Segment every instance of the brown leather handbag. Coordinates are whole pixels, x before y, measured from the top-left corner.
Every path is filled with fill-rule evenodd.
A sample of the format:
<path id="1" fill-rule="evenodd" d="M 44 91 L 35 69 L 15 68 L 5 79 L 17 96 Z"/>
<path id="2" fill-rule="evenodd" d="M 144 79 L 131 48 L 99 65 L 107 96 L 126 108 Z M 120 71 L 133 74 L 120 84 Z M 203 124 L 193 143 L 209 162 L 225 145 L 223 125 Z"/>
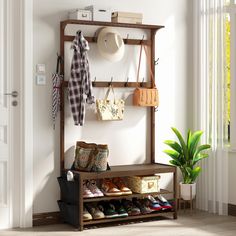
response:
<path id="1" fill-rule="evenodd" d="M 152 71 L 150 62 L 148 56 L 147 50 L 143 44 L 141 44 L 139 59 L 138 69 L 137 82 L 139 81 L 139 76 L 141 61 L 143 47 L 147 58 L 149 70 L 149 75 L 150 73 L 151 80 L 153 87 L 151 88 L 146 88 L 138 87 L 134 90 L 133 99 L 133 105 L 138 106 L 156 107 L 159 106 L 159 96 L 157 88 L 156 88 L 154 76 Z"/>

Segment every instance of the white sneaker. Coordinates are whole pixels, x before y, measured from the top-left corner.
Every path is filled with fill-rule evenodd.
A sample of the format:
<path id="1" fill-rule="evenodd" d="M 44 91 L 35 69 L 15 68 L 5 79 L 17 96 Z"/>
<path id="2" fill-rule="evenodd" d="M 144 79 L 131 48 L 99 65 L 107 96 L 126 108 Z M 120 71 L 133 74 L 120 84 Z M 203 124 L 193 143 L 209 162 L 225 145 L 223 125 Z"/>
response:
<path id="1" fill-rule="evenodd" d="M 83 184 L 83 198 L 93 198 L 94 196 L 94 194 L 89 190 L 91 189 L 88 189 L 86 182 L 88 181 L 84 181 Z"/>
<path id="2" fill-rule="evenodd" d="M 104 195 L 98 187 L 97 188 L 96 182 L 95 180 L 91 180 L 87 182 L 87 186 L 88 188 L 94 196 L 95 197 L 103 197 Z"/>

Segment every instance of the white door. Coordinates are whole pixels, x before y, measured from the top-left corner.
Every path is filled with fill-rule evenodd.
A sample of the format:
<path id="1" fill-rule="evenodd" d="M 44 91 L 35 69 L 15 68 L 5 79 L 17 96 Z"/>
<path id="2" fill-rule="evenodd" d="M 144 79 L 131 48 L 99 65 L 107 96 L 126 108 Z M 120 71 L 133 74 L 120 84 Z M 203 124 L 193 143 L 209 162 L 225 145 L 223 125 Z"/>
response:
<path id="1" fill-rule="evenodd" d="M 20 107 L 19 94 L 19 87 L 20 81 L 17 80 L 20 70 L 19 55 L 15 38 L 19 34 L 16 20 L 18 15 L 17 5 L 12 6 L 12 1 L 6 0 L 0 0 L 0 229 L 13 227 L 19 225 L 19 170 L 20 162 L 19 158 L 20 128 L 20 115 L 19 111 Z M 13 1 L 17 4 L 18 1 Z"/>

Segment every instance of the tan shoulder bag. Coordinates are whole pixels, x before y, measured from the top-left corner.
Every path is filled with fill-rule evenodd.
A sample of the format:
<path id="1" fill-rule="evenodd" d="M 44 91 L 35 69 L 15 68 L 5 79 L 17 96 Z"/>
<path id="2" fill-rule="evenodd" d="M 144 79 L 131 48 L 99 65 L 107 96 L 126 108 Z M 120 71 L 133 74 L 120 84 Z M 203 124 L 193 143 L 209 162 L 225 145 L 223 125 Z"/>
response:
<path id="1" fill-rule="evenodd" d="M 142 106 L 155 107 L 159 106 L 159 96 L 158 91 L 155 84 L 155 81 L 151 66 L 148 56 L 147 50 L 143 44 L 141 44 L 140 52 L 139 57 L 138 71 L 137 78 L 137 82 L 139 82 L 139 76 L 141 61 L 143 47 L 147 58 L 148 64 L 149 73 L 150 75 L 153 87 L 151 88 L 146 88 L 138 87 L 134 90 L 133 99 L 133 105 L 138 106 Z"/>

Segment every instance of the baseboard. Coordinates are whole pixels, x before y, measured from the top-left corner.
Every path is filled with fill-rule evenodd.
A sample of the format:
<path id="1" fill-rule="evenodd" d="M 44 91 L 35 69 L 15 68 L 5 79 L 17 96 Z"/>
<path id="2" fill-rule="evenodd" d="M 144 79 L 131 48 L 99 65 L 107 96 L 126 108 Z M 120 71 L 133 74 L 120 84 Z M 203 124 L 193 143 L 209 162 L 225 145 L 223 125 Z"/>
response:
<path id="1" fill-rule="evenodd" d="M 33 215 L 33 226 L 35 226 L 48 225 L 61 223 L 60 212 L 50 212 L 46 213 L 38 213 Z"/>
<path id="2" fill-rule="evenodd" d="M 228 204 L 228 215 L 235 216 L 236 216 L 236 205 L 230 204 Z"/>

